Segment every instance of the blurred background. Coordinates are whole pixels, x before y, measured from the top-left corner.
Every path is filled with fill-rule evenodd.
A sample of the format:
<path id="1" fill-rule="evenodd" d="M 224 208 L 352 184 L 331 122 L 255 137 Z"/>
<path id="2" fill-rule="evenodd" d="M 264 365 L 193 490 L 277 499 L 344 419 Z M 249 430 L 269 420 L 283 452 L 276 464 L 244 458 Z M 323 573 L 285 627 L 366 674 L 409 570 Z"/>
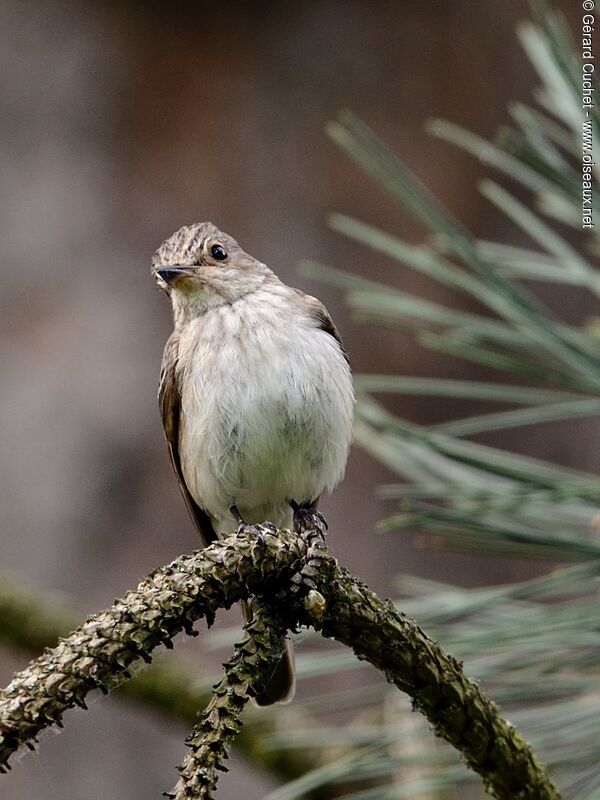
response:
<path id="1" fill-rule="evenodd" d="M 83 614 L 104 607 L 152 569 L 197 546 L 167 456 L 156 400 L 160 355 L 171 328 L 170 304 L 149 278 L 149 259 L 162 240 L 183 224 L 211 219 L 289 283 L 324 299 L 338 324 L 356 371 L 464 377 L 481 374 L 478 368 L 419 349 L 408 336 L 353 322 L 338 291 L 309 280 L 297 271 L 300 259 L 314 259 L 442 301 L 444 291 L 327 229 L 326 218 L 333 211 L 347 212 L 417 243 L 424 232 L 326 138 L 323 125 L 342 108 L 354 109 L 477 236 L 518 243 L 519 236 L 473 189 L 482 169 L 472 158 L 423 133 L 423 122 L 430 116 L 446 118 L 489 137 L 506 118 L 507 101 L 528 98 L 536 80 L 514 35 L 515 25 L 529 13 L 525 2 L 369 2 L 241 3 L 21 2 L 6 0 L 0 4 L 3 188 L 0 205 L 3 262 L 0 325 L 0 440 L 1 569 L 43 596 L 49 591 Z M 155 796 L 168 787 L 183 753 L 184 728 L 112 697 L 93 703 L 89 712 L 70 711 L 61 735 L 47 734 L 35 754 L 27 752 L 2 781 L 6 800 L 100 797 L 133 800 Z M 385 506 L 374 491 L 391 477 L 380 463 L 354 447 L 344 484 L 322 506 L 330 526 L 329 544 L 342 562 L 380 594 L 391 594 L 393 578 L 400 570 L 468 586 L 528 576 L 533 567 L 515 560 L 484 559 L 419 549 L 413 539 L 374 532 Z M 528 430 L 488 438 L 524 452 L 593 470 L 598 467 L 598 434 L 585 422 L 562 427 L 549 439 Z M 235 756 L 219 797 L 260 797 L 271 781 Z M 389 408 L 417 422 L 435 422 L 451 415 L 445 402 L 408 398 L 389 400 Z M 567 320 L 584 316 L 588 297 L 545 290 L 548 303 L 559 302 Z M 175 656 L 207 669 L 200 640 L 180 643 Z M 27 657 L 1 650 L 0 676 L 4 684 Z M 579 12 L 571 2 L 554 3 L 574 21 Z"/>

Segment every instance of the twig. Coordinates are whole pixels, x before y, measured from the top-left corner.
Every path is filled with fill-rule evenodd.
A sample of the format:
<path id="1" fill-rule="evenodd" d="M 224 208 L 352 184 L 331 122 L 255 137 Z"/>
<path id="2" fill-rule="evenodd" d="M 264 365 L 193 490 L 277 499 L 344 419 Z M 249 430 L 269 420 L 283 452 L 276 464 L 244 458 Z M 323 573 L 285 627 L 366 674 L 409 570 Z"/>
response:
<path id="1" fill-rule="evenodd" d="M 83 617 L 61 603 L 59 598 L 41 597 L 25 588 L 7 574 L 0 573 L 0 642 L 11 648 L 18 648 L 31 657 L 51 646 L 77 626 Z M 190 727 L 197 721 L 197 711 L 210 701 L 210 692 L 198 688 L 199 678 L 196 665 L 193 676 L 185 668 L 163 661 L 137 673 L 131 679 L 120 684 L 116 691 L 116 697 L 148 707 Z M 266 743 L 276 728 L 272 715 L 257 711 L 248 715 L 243 728 L 234 741 L 235 749 L 253 764 L 269 772 L 278 781 L 286 782 L 296 779 L 315 767 L 314 758 L 303 749 L 280 748 Z M 310 793 L 311 800 L 326 800 L 330 793 L 320 788 Z"/>
<path id="2" fill-rule="evenodd" d="M 277 623 L 275 614 L 257 605 L 253 613 L 253 620 L 246 626 L 247 636 L 236 647 L 233 657 L 224 664 L 224 675 L 214 689 L 213 697 L 203 713 L 201 721 L 196 725 L 186 743 L 190 749 L 179 768 L 180 778 L 173 790 L 165 795 L 173 800 L 209 800 L 216 787 L 219 771 L 228 771 L 223 762 L 227 758 L 230 745 L 239 733 L 242 725 L 241 714 L 252 693 L 252 688 L 273 664 L 274 660 L 281 657 L 281 643 L 286 631 L 283 625 Z"/>
<path id="3" fill-rule="evenodd" d="M 204 615 L 210 623 L 216 611 L 251 595 L 258 595 L 268 604 L 274 602 L 286 614 L 286 626 L 311 625 L 353 648 L 359 658 L 367 660 L 384 672 L 389 680 L 412 697 L 416 708 L 427 716 L 437 732 L 462 752 L 465 761 L 481 775 L 487 792 L 503 800 L 558 800 L 559 796 L 533 752 L 512 726 L 501 718 L 497 708 L 464 673 L 460 664 L 448 655 L 411 620 L 342 569 L 328 553 L 318 535 L 310 531 L 300 535 L 262 525 L 259 539 L 246 532 L 228 537 L 191 556 L 182 556 L 170 565 L 155 572 L 109 610 L 90 618 L 81 628 L 17 675 L 0 697 L 0 761 L 5 763 L 12 752 L 24 743 L 30 743 L 43 728 L 59 721 L 65 709 L 83 703 L 88 690 L 98 687 L 105 690 L 126 674 L 128 666 L 139 657 L 149 660 L 151 650 L 183 630 L 191 633 L 193 621 Z"/>
<path id="4" fill-rule="evenodd" d="M 412 698 L 413 708 L 425 715 L 432 725 L 436 734 L 444 738 L 460 751 L 467 764 L 481 775 L 486 792 L 500 800 L 557 800 L 561 797 L 528 744 L 513 726 L 501 717 L 498 708 L 464 672 L 461 664 L 422 631 L 414 620 L 397 611 L 391 601 L 380 599 L 359 581 L 338 566 L 333 583 L 327 594 L 327 610 L 321 625 L 313 622 L 323 633 L 351 647 L 361 660 L 366 660 L 383 672 L 388 680 Z"/>
<path id="5" fill-rule="evenodd" d="M 211 624 L 217 611 L 253 594 L 260 594 L 268 600 L 287 586 L 298 589 L 302 584 L 301 569 L 305 567 L 313 545 L 307 536 L 303 537 L 283 531 L 274 533 L 272 527 L 264 526 L 261 541 L 249 532 L 231 536 L 189 556 L 181 556 L 170 564 L 151 573 L 136 589 L 114 603 L 111 608 L 91 617 L 77 630 L 16 675 L 0 696 L 0 764 L 5 765 L 11 754 L 25 743 L 31 744 L 40 731 L 49 726 L 60 723 L 64 711 L 77 705 L 85 708 L 85 696 L 96 687 L 105 693 L 129 675 L 128 667 L 140 659 L 150 663 L 152 650 L 160 644 L 170 647 L 172 638 L 182 630 L 192 636 L 194 621 L 203 617 Z"/>

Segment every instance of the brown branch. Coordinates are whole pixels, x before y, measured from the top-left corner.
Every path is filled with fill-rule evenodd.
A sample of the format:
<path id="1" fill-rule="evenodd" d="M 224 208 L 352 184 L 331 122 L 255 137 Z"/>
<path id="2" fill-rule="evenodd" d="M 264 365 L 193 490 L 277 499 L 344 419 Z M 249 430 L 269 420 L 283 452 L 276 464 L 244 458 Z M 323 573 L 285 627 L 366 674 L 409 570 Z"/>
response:
<path id="1" fill-rule="evenodd" d="M 223 761 L 227 759 L 230 746 L 242 728 L 241 714 L 253 693 L 252 687 L 261 682 L 263 676 L 281 656 L 281 642 L 287 631 L 273 612 L 256 603 L 252 621 L 246 625 L 247 635 L 241 643 L 236 645 L 234 654 L 224 665 L 224 675 L 214 689 L 213 697 L 186 742 L 190 749 L 178 770 L 180 778 L 173 790 L 165 795 L 173 800 L 210 800 L 218 779 L 218 771 L 227 771 Z"/>
<path id="2" fill-rule="evenodd" d="M 30 742 L 45 727 L 60 721 L 64 710 L 76 704 L 83 705 L 86 693 L 96 687 L 106 690 L 127 673 L 127 668 L 140 657 L 149 660 L 151 650 L 183 630 L 190 632 L 194 620 L 204 616 L 210 622 L 218 609 L 255 594 L 285 610 L 286 626 L 310 625 L 353 648 L 357 655 L 383 671 L 391 682 L 411 696 L 416 708 L 428 717 L 436 732 L 460 750 L 466 762 L 481 775 L 487 792 L 500 799 L 558 800 L 559 795 L 533 753 L 513 727 L 501 718 L 497 708 L 464 673 L 460 664 L 448 655 L 411 620 L 342 569 L 328 553 L 315 530 L 300 535 L 262 525 L 259 539 L 247 532 L 232 535 L 191 556 L 183 556 L 153 574 L 110 609 L 89 619 L 81 628 L 19 673 L 0 696 L 0 762 L 5 763 L 13 751 L 26 742 Z"/>
<path id="3" fill-rule="evenodd" d="M 32 657 L 46 648 L 53 646 L 79 624 L 84 617 L 60 602 L 60 598 L 46 595 L 42 598 L 7 574 L 0 573 L 0 642 L 11 648 L 16 648 Z M 211 692 L 199 687 L 198 669 L 195 665 L 193 676 L 186 668 L 164 661 L 136 673 L 132 678 L 118 685 L 115 696 L 157 711 L 191 728 L 197 721 L 197 709 L 205 707 L 211 697 Z M 249 715 L 234 742 L 235 749 L 251 763 L 267 771 L 277 780 L 285 782 L 298 778 L 315 767 L 315 759 L 303 749 L 280 748 L 267 741 L 277 728 L 272 715 L 254 711 Z M 308 795 L 314 800 L 325 800 L 329 793 L 319 788 Z"/>

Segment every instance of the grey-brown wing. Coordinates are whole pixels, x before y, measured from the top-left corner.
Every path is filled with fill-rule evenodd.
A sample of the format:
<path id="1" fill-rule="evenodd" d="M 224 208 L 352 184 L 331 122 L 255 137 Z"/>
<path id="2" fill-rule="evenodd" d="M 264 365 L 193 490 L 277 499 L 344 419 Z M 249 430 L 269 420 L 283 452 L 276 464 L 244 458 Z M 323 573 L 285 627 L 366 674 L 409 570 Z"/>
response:
<path id="1" fill-rule="evenodd" d="M 217 538 L 209 516 L 193 499 L 188 489 L 182 472 L 179 454 L 179 422 L 181 402 L 180 390 L 178 385 L 177 366 L 179 343 L 179 337 L 177 333 L 173 333 L 166 344 L 162 360 L 158 398 L 164 429 L 172 464 L 178 480 L 179 486 L 190 515 L 205 545 L 209 544 Z"/>
<path id="2" fill-rule="evenodd" d="M 325 306 L 318 299 L 299 290 L 295 289 L 296 294 L 300 297 L 304 307 L 320 329 L 330 334 L 338 343 L 345 359 L 349 364 L 349 357 L 337 328 Z"/>
<path id="3" fill-rule="evenodd" d="M 295 293 L 299 296 L 305 309 L 314 320 L 318 328 L 329 334 L 336 340 L 345 359 L 349 363 L 349 357 L 338 330 L 329 313 L 323 303 L 316 298 L 301 291 L 295 288 Z M 320 498 L 319 496 L 311 501 L 311 508 L 316 511 Z"/>

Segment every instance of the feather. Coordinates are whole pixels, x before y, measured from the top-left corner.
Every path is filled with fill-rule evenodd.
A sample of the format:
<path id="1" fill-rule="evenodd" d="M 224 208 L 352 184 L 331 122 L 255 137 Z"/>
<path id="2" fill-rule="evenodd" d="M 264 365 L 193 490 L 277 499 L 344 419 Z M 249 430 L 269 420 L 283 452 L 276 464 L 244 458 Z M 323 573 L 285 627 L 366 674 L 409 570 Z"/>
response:
<path id="1" fill-rule="evenodd" d="M 307 294 L 298 289 L 292 290 L 300 297 L 309 317 L 313 319 L 318 328 L 331 335 L 338 343 L 344 357 L 349 364 L 349 357 L 338 330 L 329 313 L 323 303 L 313 296 Z"/>
<path id="2" fill-rule="evenodd" d="M 176 330 L 168 340 L 164 350 L 161 368 L 158 398 L 166 438 L 172 465 L 177 477 L 180 489 L 189 513 L 205 545 L 209 544 L 217 538 L 209 516 L 192 498 L 183 476 L 179 454 L 179 422 L 181 398 L 178 382 L 177 368 L 179 347 L 179 335 Z"/>

